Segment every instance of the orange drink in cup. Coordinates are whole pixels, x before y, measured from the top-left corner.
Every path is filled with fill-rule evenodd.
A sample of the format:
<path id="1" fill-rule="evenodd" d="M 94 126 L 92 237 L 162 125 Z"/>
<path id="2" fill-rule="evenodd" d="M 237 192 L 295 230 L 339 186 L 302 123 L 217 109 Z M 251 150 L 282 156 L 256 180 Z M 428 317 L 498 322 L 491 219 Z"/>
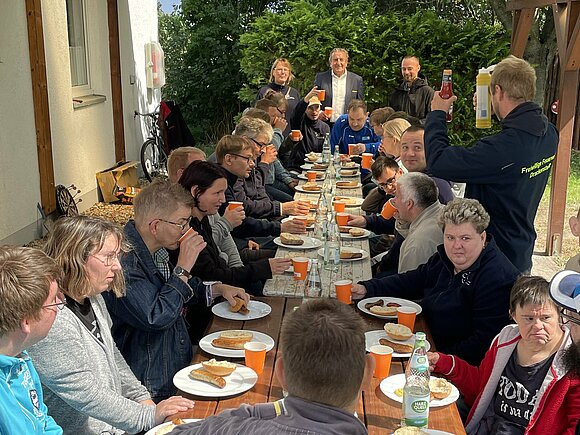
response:
<path id="1" fill-rule="evenodd" d="M 328 106 L 324 108 L 324 112 L 328 119 L 329 118 L 332 116 L 333 112 L 333 111 L 332 107 Z"/>
<path id="2" fill-rule="evenodd" d="M 336 214 L 336 221 L 339 226 L 346 226 L 348 223 L 349 218 L 349 214 L 344 212 L 340 212 Z"/>
<path id="3" fill-rule="evenodd" d="M 294 141 L 298 141 L 300 140 L 300 136 L 301 134 L 300 130 L 291 130 L 291 139 Z"/>
<path id="4" fill-rule="evenodd" d="M 315 182 L 316 180 L 317 171 L 312 170 L 308 170 L 307 173 L 307 178 L 309 182 Z"/>
<path id="5" fill-rule="evenodd" d="M 243 206 L 243 203 L 241 202 L 236 201 L 232 201 L 228 203 L 228 209 L 231 210 L 235 209 L 235 208 Z"/>
<path id="6" fill-rule="evenodd" d="M 393 350 L 391 347 L 383 345 L 378 344 L 370 347 L 370 352 L 375 360 L 375 364 L 374 377 L 379 379 L 383 379 L 389 376 Z"/>
<path id="7" fill-rule="evenodd" d="M 363 169 L 370 169 L 371 167 L 373 155 L 372 153 L 363 153 L 362 156 L 362 161 L 361 165 Z"/>
<path id="8" fill-rule="evenodd" d="M 309 261 L 309 259 L 305 257 L 296 257 L 292 259 L 293 266 L 294 272 L 294 280 L 298 281 L 302 281 L 306 279 Z"/>
<path id="9" fill-rule="evenodd" d="M 384 205 L 381 212 L 381 216 L 386 219 L 391 219 L 393 216 L 396 210 L 395 206 L 393 204 L 392 199 L 389 199 Z"/>
<path id="10" fill-rule="evenodd" d="M 346 203 L 343 201 L 336 201 L 335 199 L 334 204 L 334 209 L 337 213 L 344 212 L 345 212 Z"/>
<path id="11" fill-rule="evenodd" d="M 417 312 L 415 308 L 402 306 L 403 307 L 398 307 L 397 312 L 398 323 L 406 326 L 412 331 L 413 331 L 415 323 Z"/>
<path id="12" fill-rule="evenodd" d="M 179 239 L 179 243 L 181 243 L 188 235 L 194 231 L 194 230 L 191 226 Z"/>
<path id="13" fill-rule="evenodd" d="M 321 102 L 325 99 L 326 93 L 325 89 L 319 89 L 318 92 L 318 98 Z"/>
<path id="14" fill-rule="evenodd" d="M 266 352 L 266 344 L 261 342 L 248 342 L 244 344 L 245 364 L 248 367 L 252 369 L 259 375 L 263 372 L 265 360 Z"/>
<path id="15" fill-rule="evenodd" d="M 337 300 L 343 303 L 347 304 L 351 304 L 352 300 L 352 289 L 353 285 L 351 280 L 342 280 L 334 282 L 335 286 Z"/>

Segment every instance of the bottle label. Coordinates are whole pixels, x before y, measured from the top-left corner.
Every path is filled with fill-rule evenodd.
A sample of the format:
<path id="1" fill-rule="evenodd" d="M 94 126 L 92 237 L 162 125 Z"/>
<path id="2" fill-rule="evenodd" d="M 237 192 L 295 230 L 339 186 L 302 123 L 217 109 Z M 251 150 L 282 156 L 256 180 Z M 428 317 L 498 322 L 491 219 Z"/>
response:
<path id="1" fill-rule="evenodd" d="M 403 421 L 405 426 L 427 427 L 428 423 L 429 405 L 429 396 L 420 396 L 408 394 L 405 394 L 403 398 Z"/>

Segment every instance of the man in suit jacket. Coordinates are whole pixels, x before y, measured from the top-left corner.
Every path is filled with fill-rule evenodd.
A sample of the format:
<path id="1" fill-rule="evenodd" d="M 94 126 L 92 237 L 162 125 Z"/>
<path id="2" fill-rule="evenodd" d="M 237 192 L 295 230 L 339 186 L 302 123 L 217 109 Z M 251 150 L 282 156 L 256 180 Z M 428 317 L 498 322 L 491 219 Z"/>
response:
<path id="1" fill-rule="evenodd" d="M 318 90 L 326 90 L 325 97 L 321 102 L 321 107 L 332 107 L 333 111 L 329 119 L 332 125 L 341 115 L 345 114 L 351 100 L 355 99 L 364 100 L 364 86 L 362 77 L 347 70 L 348 60 L 348 52 L 342 48 L 336 48 L 331 51 L 329 58 L 329 62 L 331 70 L 325 72 L 317 73 L 314 84 L 318 87 Z"/>

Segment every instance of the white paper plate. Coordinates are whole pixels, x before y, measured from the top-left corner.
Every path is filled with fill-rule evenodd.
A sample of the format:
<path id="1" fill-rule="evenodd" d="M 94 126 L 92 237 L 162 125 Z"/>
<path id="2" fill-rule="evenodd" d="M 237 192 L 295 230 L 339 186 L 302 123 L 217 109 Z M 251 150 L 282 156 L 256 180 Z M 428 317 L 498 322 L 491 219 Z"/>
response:
<path id="1" fill-rule="evenodd" d="M 395 401 L 402 403 L 402 397 L 395 394 L 395 390 L 399 388 L 403 388 L 405 383 L 405 374 L 399 374 L 390 376 L 382 381 L 380 385 L 380 389 L 386 396 Z M 452 390 L 449 396 L 442 400 L 436 399 L 431 400 L 429 404 L 430 407 L 439 407 L 448 405 L 456 401 L 459 397 L 459 391 L 452 383 Z"/>
<path id="2" fill-rule="evenodd" d="M 361 183 L 357 183 L 356 185 L 350 186 L 342 186 L 336 185 L 336 188 L 339 189 L 355 189 L 363 187 Z"/>
<path id="3" fill-rule="evenodd" d="M 311 249 L 319 247 L 322 245 L 322 241 L 318 239 L 300 235 L 297 236 L 301 237 L 305 242 L 301 245 L 287 245 L 281 242 L 280 237 L 277 237 L 272 241 L 279 246 L 284 247 L 290 249 L 301 249 L 299 250 L 307 249 Z"/>
<path id="4" fill-rule="evenodd" d="M 254 370 L 245 366 L 238 364 L 236 370 L 228 376 L 224 377 L 226 383 L 225 387 L 221 389 L 209 383 L 193 379 L 188 375 L 191 371 L 202 367 L 201 363 L 186 367 L 177 372 L 173 378 L 173 384 L 180 390 L 195 395 L 203 397 L 226 397 L 236 395 L 251 389 L 257 382 L 258 376 Z"/>
<path id="5" fill-rule="evenodd" d="M 307 171 L 308 170 L 312 170 L 325 172 L 328 167 L 328 164 L 327 167 L 318 169 L 313 169 L 313 164 L 306 164 L 306 163 L 302 165 L 301 164 L 300 168 Z"/>
<path id="6" fill-rule="evenodd" d="M 341 168 L 344 169 L 354 169 L 360 167 L 360 164 L 355 162 L 344 162 L 346 163 L 341 163 Z"/>
<path id="7" fill-rule="evenodd" d="M 365 333 L 366 352 L 370 352 L 370 347 L 373 345 L 379 344 L 379 340 L 383 338 L 388 338 L 389 340 L 403 344 L 408 344 L 414 347 L 415 339 L 415 334 L 407 340 L 394 340 L 388 337 L 384 330 L 375 330 L 373 331 L 369 331 Z M 409 358 L 411 355 L 411 353 L 401 353 L 393 352 L 393 357 L 402 358 Z M 430 344 L 426 339 L 426 351 L 430 350 Z"/>
<path id="8" fill-rule="evenodd" d="M 407 300 L 399 298 L 389 297 L 372 297 L 360 300 L 357 305 L 358 308 L 365 313 L 378 318 L 385 319 L 396 319 L 398 315 L 390 316 L 382 316 L 371 312 L 365 308 L 365 304 L 378 301 L 378 300 L 382 299 L 385 301 L 385 305 L 390 302 L 398 303 L 402 306 L 406 306 L 414 308 L 417 310 L 417 316 L 422 312 L 422 307 L 418 304 L 414 302 Z"/>
<path id="9" fill-rule="evenodd" d="M 318 172 L 317 176 L 316 180 L 319 181 L 320 181 L 324 180 L 325 176 L 325 174 L 321 172 Z M 302 173 L 298 175 L 298 178 L 304 180 L 308 180 L 307 174 L 302 174 Z M 322 176 L 318 175 L 319 174 L 323 175 Z"/>
<path id="10" fill-rule="evenodd" d="M 364 200 L 361 198 L 356 197 L 344 196 L 339 195 L 333 199 L 333 203 L 337 198 L 345 198 L 349 200 L 351 202 L 346 203 L 346 208 L 353 207 L 357 207 L 361 206 Z"/>
<path id="11" fill-rule="evenodd" d="M 362 239 L 368 237 L 371 233 L 371 232 L 365 229 L 361 228 L 358 228 L 364 231 L 364 234 L 361 236 L 352 236 L 351 234 L 347 233 L 340 233 L 341 238 L 348 239 Z M 343 227 L 346 228 L 353 228 L 355 227 L 348 226 Z"/>
<path id="12" fill-rule="evenodd" d="M 222 302 L 213 306 L 212 309 L 213 314 L 219 317 L 231 320 L 243 320 L 241 321 L 258 319 L 267 316 L 271 311 L 271 307 L 267 304 L 259 301 L 251 300 L 248 305 L 249 313 L 247 314 L 235 313 L 230 311 L 230 305 L 228 301 Z"/>
<path id="13" fill-rule="evenodd" d="M 169 421 L 156 426 L 152 428 L 145 433 L 145 435 L 157 435 L 158 431 L 163 428 L 165 428 L 173 424 L 171 421 Z M 197 421 L 199 421 L 202 419 L 183 419 L 184 423 L 189 423 Z"/>
<path id="14" fill-rule="evenodd" d="M 199 347 L 208 353 L 217 356 L 235 358 L 244 358 L 244 350 L 230 349 L 215 347 L 212 344 L 212 340 L 218 338 L 223 331 L 208 334 L 199 341 Z M 268 335 L 260 332 L 248 330 L 248 332 L 253 332 L 253 337 L 251 341 L 255 341 L 267 344 L 266 351 L 272 350 L 276 342 Z"/>
<path id="15" fill-rule="evenodd" d="M 344 177 L 348 178 L 360 176 L 360 171 L 357 170 L 354 174 L 346 173 L 343 172 L 346 171 L 351 171 L 355 169 L 356 168 L 345 168 L 340 170 L 341 174 L 340 173 L 341 177 L 346 178 Z"/>
<path id="16" fill-rule="evenodd" d="M 284 223 L 294 219 L 298 217 L 296 216 L 290 216 L 281 220 L 281 223 Z M 311 225 L 306 226 L 306 229 L 309 230 L 314 229 L 314 223 Z"/>
<path id="17" fill-rule="evenodd" d="M 321 194 L 321 190 L 319 191 L 312 191 L 304 190 L 301 184 L 295 187 L 295 189 L 296 191 L 308 194 L 316 195 L 320 195 Z"/>
<path id="18" fill-rule="evenodd" d="M 350 262 L 359 261 L 369 257 L 369 253 L 368 252 L 361 249 L 354 248 L 350 247 L 346 248 L 343 248 L 342 251 L 358 252 L 362 253 L 362 257 L 354 259 L 342 259 L 339 261 L 344 262 Z M 324 248 L 320 248 L 317 252 L 319 256 L 324 257 Z"/>

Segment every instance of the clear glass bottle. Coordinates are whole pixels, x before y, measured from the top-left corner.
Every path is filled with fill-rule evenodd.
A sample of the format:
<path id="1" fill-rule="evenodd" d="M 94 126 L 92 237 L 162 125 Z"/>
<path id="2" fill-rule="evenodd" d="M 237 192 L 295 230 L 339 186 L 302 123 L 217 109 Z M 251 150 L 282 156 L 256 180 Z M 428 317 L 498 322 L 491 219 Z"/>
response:
<path id="1" fill-rule="evenodd" d="M 329 163 L 330 161 L 331 149 L 330 142 L 329 133 L 326 133 L 325 138 L 323 143 L 322 154 L 322 163 Z"/>
<path id="2" fill-rule="evenodd" d="M 340 156 L 339 145 L 335 146 L 335 149 L 333 157 L 333 163 L 335 175 L 335 180 L 337 181 L 341 180 L 340 163 L 341 163 L 340 158 Z"/>
<path id="3" fill-rule="evenodd" d="M 305 284 L 303 300 L 302 302 L 304 303 L 311 299 L 320 298 L 322 295 L 322 287 L 321 276 L 317 259 L 311 259 L 311 265 Z"/>
<path id="4" fill-rule="evenodd" d="M 429 381 L 430 376 L 429 371 L 429 366 L 425 344 L 425 333 L 418 331 L 415 335 L 415 343 L 412 355 L 406 367 L 406 380 L 403 392 L 403 417 L 401 423 L 402 426 L 413 426 L 421 428 L 427 428 L 428 422 L 430 394 Z"/>
<path id="5" fill-rule="evenodd" d="M 336 222 L 336 217 L 334 213 L 329 213 L 327 234 L 326 236 L 323 253 L 324 253 L 324 269 L 335 272 L 339 272 L 340 262 L 340 235 L 339 228 Z"/>

